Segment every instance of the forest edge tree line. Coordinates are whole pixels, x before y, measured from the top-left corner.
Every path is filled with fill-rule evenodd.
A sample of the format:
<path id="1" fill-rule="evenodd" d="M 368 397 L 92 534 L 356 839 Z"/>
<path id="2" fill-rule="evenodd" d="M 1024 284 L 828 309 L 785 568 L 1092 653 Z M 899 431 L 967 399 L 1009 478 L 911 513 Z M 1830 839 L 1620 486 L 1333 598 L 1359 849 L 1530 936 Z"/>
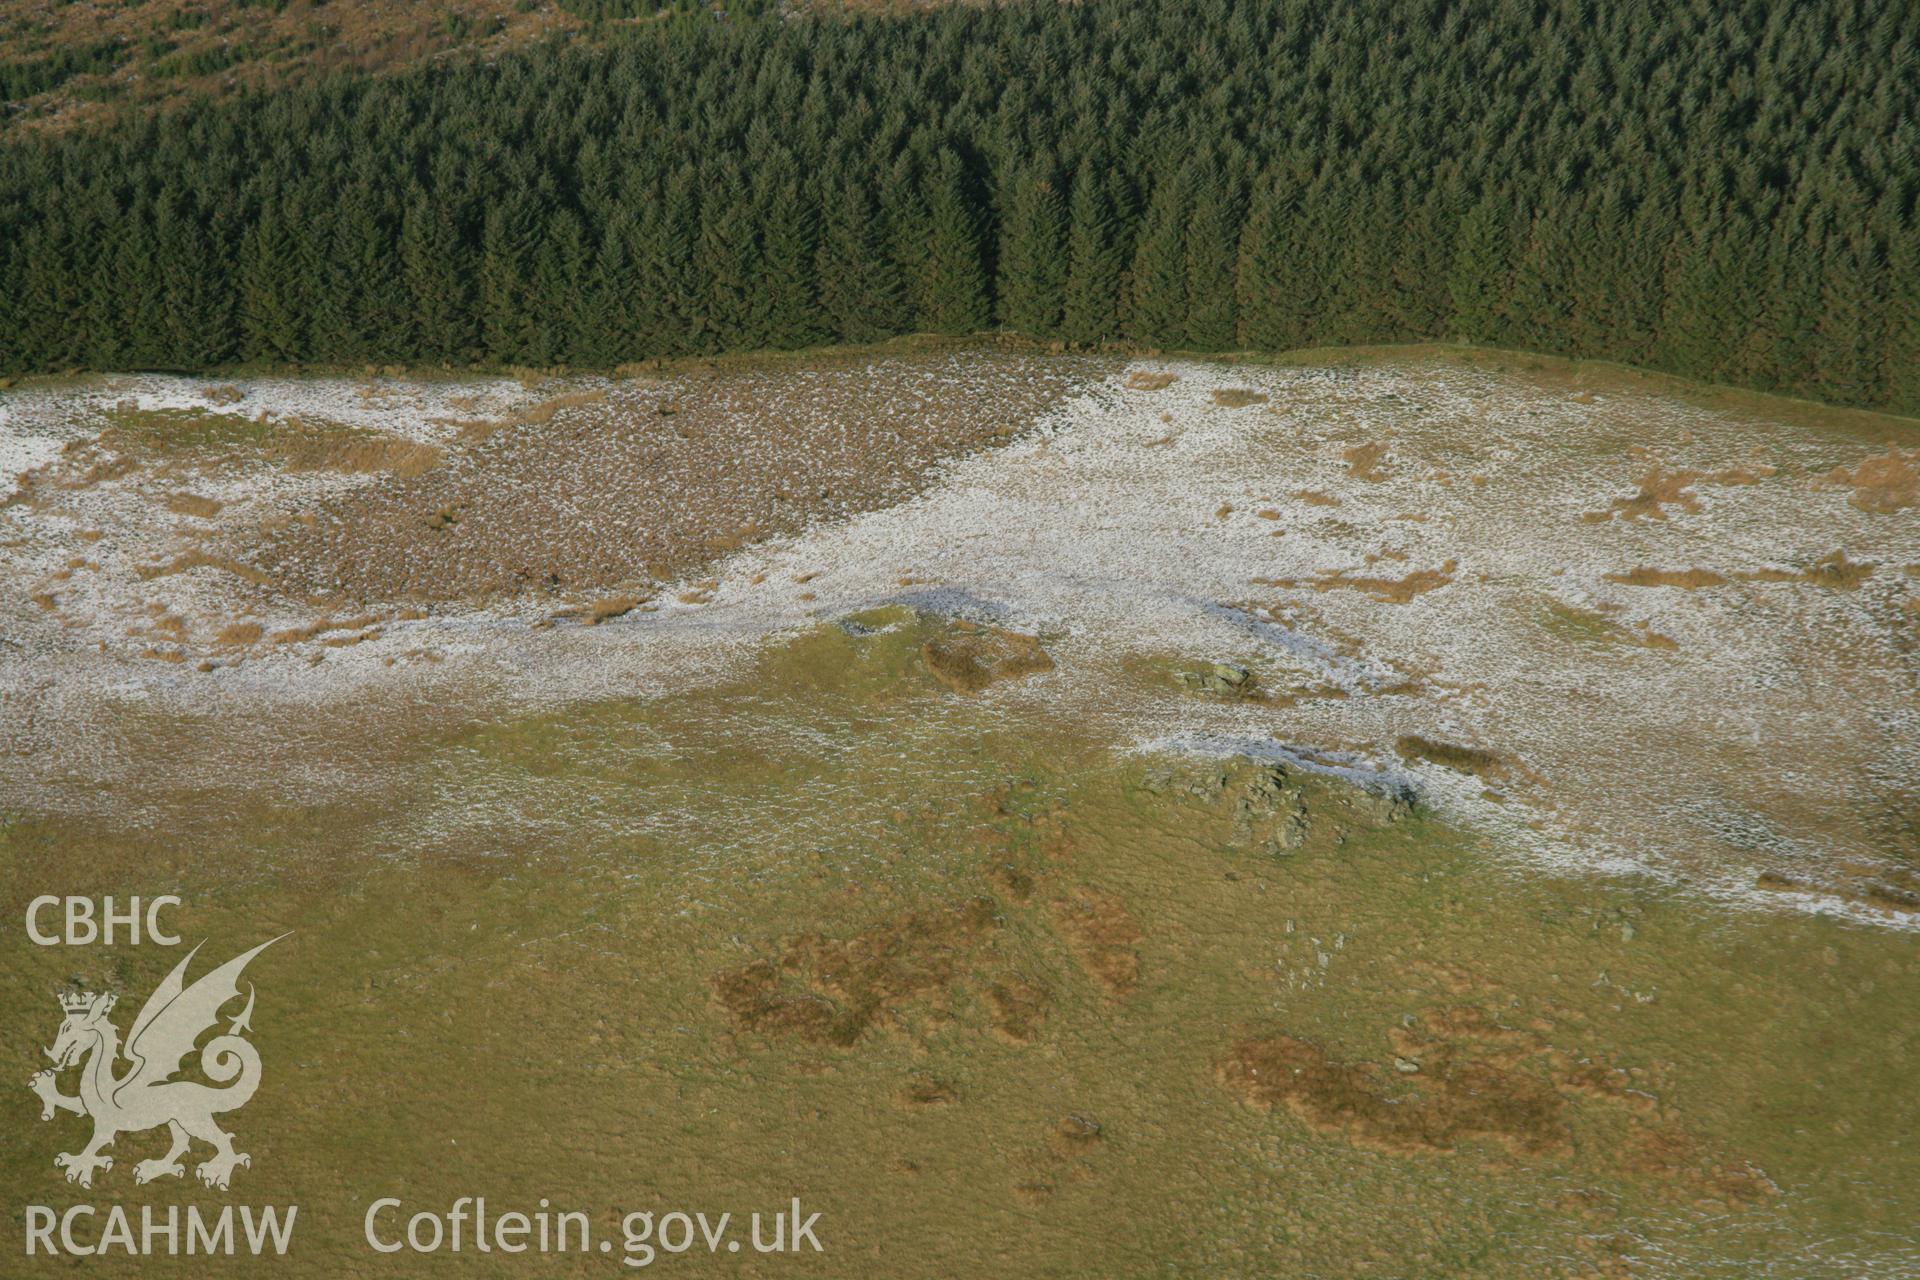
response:
<path id="1" fill-rule="evenodd" d="M 1915 212 L 1916 11 L 1845 3 L 1696 6 L 1371 0 L 1333 14 L 1299 0 L 1092 1 L 959 9 L 914 18 L 767 20 L 639 33 L 610 49 L 547 48 L 376 80 L 347 73 L 318 85 L 213 102 L 118 127 L 14 142 L 0 154 L 0 368 L 8 371 L 373 363 L 608 367 L 635 359 L 1005 329 L 1042 340 L 1214 352 L 1447 339 L 1622 361 L 1710 380 L 1920 413 L 1920 243 Z"/>

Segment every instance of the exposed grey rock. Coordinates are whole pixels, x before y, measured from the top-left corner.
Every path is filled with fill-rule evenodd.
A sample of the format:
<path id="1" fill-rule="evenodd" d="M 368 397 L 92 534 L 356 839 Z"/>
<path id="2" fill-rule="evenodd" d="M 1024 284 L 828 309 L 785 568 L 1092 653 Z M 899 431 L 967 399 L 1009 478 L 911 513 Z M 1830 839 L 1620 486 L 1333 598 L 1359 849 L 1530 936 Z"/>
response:
<path id="1" fill-rule="evenodd" d="M 1180 673 L 1180 680 L 1188 689 L 1227 697 L 1244 696 L 1252 691 L 1257 679 L 1249 668 L 1234 663 L 1210 662 L 1197 669 Z"/>

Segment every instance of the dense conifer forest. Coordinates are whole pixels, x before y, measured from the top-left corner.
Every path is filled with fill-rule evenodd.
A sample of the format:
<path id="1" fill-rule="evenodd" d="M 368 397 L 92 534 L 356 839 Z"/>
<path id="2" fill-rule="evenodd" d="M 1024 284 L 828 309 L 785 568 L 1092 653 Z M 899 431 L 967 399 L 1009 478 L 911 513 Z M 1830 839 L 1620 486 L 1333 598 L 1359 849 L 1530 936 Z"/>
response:
<path id="1" fill-rule="evenodd" d="M 1700 378 L 1920 413 L 1919 6 L 1846 1 L 1364 0 L 1334 7 L 1303 0 L 1038 1 L 893 18 L 707 18 L 641 27 L 588 49 L 555 45 L 380 78 L 356 74 L 8 144 L 0 156 L 0 365 L 5 371 L 372 363 L 608 366 L 645 357 L 1007 329 L 1041 339 L 1215 351 L 1444 338 L 1623 361 Z"/>

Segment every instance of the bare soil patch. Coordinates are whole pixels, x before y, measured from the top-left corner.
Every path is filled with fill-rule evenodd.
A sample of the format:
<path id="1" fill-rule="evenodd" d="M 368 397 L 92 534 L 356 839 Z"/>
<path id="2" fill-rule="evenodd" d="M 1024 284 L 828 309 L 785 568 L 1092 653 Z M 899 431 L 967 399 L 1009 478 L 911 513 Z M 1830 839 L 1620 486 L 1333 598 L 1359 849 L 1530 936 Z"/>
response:
<path id="1" fill-rule="evenodd" d="M 1110 366 L 1097 360 L 969 351 L 965 354 L 830 358 L 802 364 L 720 365 L 547 401 L 548 411 L 489 426 L 440 464 L 435 447 L 390 441 L 377 459 L 363 452 L 371 446 L 333 447 L 313 464 L 386 470 L 391 479 L 329 499 L 311 520 L 269 529 L 232 550 L 291 594 L 363 600 L 482 600 L 530 594 L 641 594 L 653 583 L 687 576 L 719 555 L 770 536 L 796 533 L 810 522 L 890 505 L 918 492 L 943 460 L 1002 441 Z"/>
<path id="2" fill-rule="evenodd" d="M 1765 568 L 1735 575 L 1739 580 L 1769 582 L 1800 582 L 1840 590 L 1854 590 L 1875 572 L 1875 564 L 1850 560 L 1843 550 L 1837 550 L 1806 569 L 1794 571 Z"/>
<path id="3" fill-rule="evenodd" d="M 1141 929 L 1122 901 L 1110 893 L 1081 885 L 1068 896 L 1051 904 L 1054 920 L 1064 934 L 1083 970 L 1106 995 L 1117 997 L 1128 995 L 1139 985 L 1140 959 L 1135 948 L 1141 937 Z"/>
<path id="4" fill-rule="evenodd" d="M 268 579 L 262 572 L 228 557 L 194 549 L 163 563 L 135 566 L 135 574 L 143 580 L 166 577 L 200 568 L 214 568 L 234 575 L 252 583 L 265 583 Z"/>
<path id="5" fill-rule="evenodd" d="M 1634 495 L 1616 500 L 1605 510 L 1586 513 L 1583 519 L 1591 523 L 1602 523 L 1613 519 L 1630 520 L 1645 519 L 1666 521 L 1670 509 L 1697 514 L 1702 508 L 1694 485 L 1744 486 L 1757 484 L 1778 471 L 1770 465 L 1742 463 L 1710 472 L 1691 469 L 1668 470 L 1656 465 L 1643 476 Z"/>
<path id="6" fill-rule="evenodd" d="M 893 1095 L 896 1104 L 910 1110 L 947 1105 L 958 1100 L 958 1091 L 953 1085 L 926 1072 L 914 1072 Z"/>
<path id="7" fill-rule="evenodd" d="M 1572 1099 L 1591 1100 L 1622 1114 L 1635 1136 L 1654 1135 L 1655 1159 L 1630 1145 L 1620 1162 L 1626 1172 L 1665 1180 L 1687 1193 L 1711 1192 L 1743 1205 L 1772 1190 L 1764 1174 L 1742 1160 L 1715 1157 L 1696 1137 L 1669 1124 L 1651 1130 L 1648 1120 L 1672 1115 L 1646 1086 L 1656 1077 L 1644 1068 L 1624 1069 L 1598 1054 L 1559 1047 L 1548 1038 L 1556 1020 L 1535 1018 L 1513 1025 L 1474 1003 L 1433 1006 L 1391 1028 L 1386 1037 L 1393 1051 L 1386 1062 L 1338 1059 L 1312 1040 L 1287 1034 L 1242 1038 L 1215 1062 L 1215 1081 L 1253 1107 L 1286 1109 L 1316 1132 L 1337 1136 L 1359 1147 L 1401 1156 L 1442 1154 L 1476 1139 L 1496 1143 L 1514 1157 L 1560 1159 L 1574 1155 Z M 1499 997 L 1501 991 L 1458 971 L 1436 975 L 1455 993 Z"/>
<path id="8" fill-rule="evenodd" d="M 1399 1156 L 1449 1152 L 1462 1142 L 1480 1139 L 1496 1141 L 1517 1156 L 1564 1156 L 1572 1147 L 1564 1100 L 1543 1079 L 1484 1060 L 1449 1061 L 1437 1072 L 1422 1072 L 1419 1090 L 1392 1087 L 1376 1063 L 1340 1061 L 1311 1041 L 1283 1034 L 1238 1041 L 1216 1065 L 1216 1079 L 1226 1089 L 1254 1107 L 1283 1107 L 1316 1132 L 1342 1136 L 1357 1146 Z"/>
<path id="9" fill-rule="evenodd" d="M 1772 872 L 1763 872 L 1756 879 L 1755 888 L 1771 892 L 1832 896 L 1881 908 L 1903 911 L 1920 911 L 1920 891 L 1869 880 L 1863 882 L 1841 881 L 1822 883 Z"/>
<path id="10" fill-rule="evenodd" d="M 221 629 L 215 636 L 215 645 L 231 647 L 244 647 L 258 642 L 264 634 L 264 629 L 258 622 L 245 621 L 229 624 Z"/>
<path id="11" fill-rule="evenodd" d="M 993 1033 L 1001 1039 L 1014 1044 L 1030 1044 L 1039 1034 L 1040 1025 L 1045 1018 L 1050 1001 L 1045 989 L 1025 980 L 1015 978 L 994 983 L 985 994 Z"/>
<path id="12" fill-rule="evenodd" d="M 1579 643 L 1606 645 L 1622 644 L 1670 651 L 1679 649 L 1678 642 L 1671 637 L 1653 630 L 1652 625 L 1644 621 L 1625 626 L 1602 613 L 1572 605 L 1560 600 L 1548 601 L 1542 624 L 1554 634 Z"/>
<path id="13" fill-rule="evenodd" d="M 911 912 L 841 940 L 813 933 L 790 940 L 775 959 L 762 958 L 712 977 L 714 1000 L 738 1028 L 769 1036 L 788 1036 L 815 1043 L 852 1046 L 897 1003 L 941 995 L 963 974 L 962 961 L 983 933 L 995 926 L 995 904 L 988 898 L 975 898 L 943 909 Z"/>

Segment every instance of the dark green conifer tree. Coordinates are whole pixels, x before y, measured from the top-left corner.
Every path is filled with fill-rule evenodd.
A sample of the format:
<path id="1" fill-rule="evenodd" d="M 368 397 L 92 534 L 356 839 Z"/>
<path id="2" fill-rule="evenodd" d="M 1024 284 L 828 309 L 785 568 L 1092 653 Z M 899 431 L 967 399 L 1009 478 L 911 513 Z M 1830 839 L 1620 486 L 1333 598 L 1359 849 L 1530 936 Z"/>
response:
<path id="1" fill-rule="evenodd" d="M 114 193 L 103 187 L 92 191 L 85 233 L 89 239 L 83 268 L 77 281 L 82 294 L 81 304 L 84 308 L 85 364 L 94 369 L 126 369 L 130 349 L 124 325 L 119 283 L 114 280 L 110 269 L 116 253 L 116 245 L 125 232 L 125 216 Z"/>
<path id="2" fill-rule="evenodd" d="M 419 359 L 437 363 L 462 363 L 472 358 L 476 340 L 471 321 L 474 298 L 469 260 L 460 230 L 444 199 L 435 199 L 417 186 L 409 197 L 403 214 L 398 251 L 400 277 L 407 296 L 415 351 Z"/>
<path id="3" fill-rule="evenodd" d="M 351 321 L 359 349 L 353 358 L 375 363 L 404 358 L 413 349 L 412 312 L 398 258 L 398 224 L 390 211 L 386 194 L 358 183 L 344 192 L 344 211 L 337 225 L 336 253 L 350 280 L 338 286 L 351 300 Z"/>
<path id="4" fill-rule="evenodd" d="M 112 270 L 120 306 L 118 326 L 125 345 L 125 367 L 136 370 L 159 368 L 167 363 L 167 357 L 162 290 L 156 270 L 157 252 L 150 207 L 137 200 L 125 219 L 125 229 L 114 245 Z"/>
<path id="5" fill-rule="evenodd" d="M 769 300 L 761 287 L 761 264 L 755 212 L 737 164 L 726 159 L 706 166 L 702 176 L 702 210 L 695 262 L 701 283 L 705 326 L 720 350 L 768 346 L 771 337 Z"/>
<path id="6" fill-rule="evenodd" d="M 297 258 L 281 203 L 270 196 L 244 235 L 239 255 L 240 356 L 243 360 L 298 363 L 308 350 L 302 291 L 297 278 L 306 265 Z"/>
<path id="7" fill-rule="evenodd" d="M 78 367 L 85 349 L 84 332 L 71 321 L 83 298 L 75 269 L 79 249 L 69 242 L 66 225 L 56 222 L 30 228 L 20 238 L 21 271 L 17 278 L 19 339 L 26 367 L 59 370 Z"/>
<path id="8" fill-rule="evenodd" d="M 991 312 L 977 218 L 959 158 L 950 151 L 941 150 L 927 172 L 926 210 L 930 234 L 925 268 L 931 327 L 934 332 L 961 334 L 976 332 L 989 327 Z"/>
<path id="9" fill-rule="evenodd" d="M 557 206 L 548 213 L 536 253 L 533 283 L 535 306 L 535 345 L 527 354 L 528 363 L 541 367 L 557 362 L 571 365 L 592 362 L 583 356 L 584 327 L 593 323 L 588 275 L 593 250 L 580 219 L 569 207 Z"/>
<path id="10" fill-rule="evenodd" d="M 830 196 L 819 246 L 816 271 L 821 307 L 834 336 L 844 342 L 865 344 L 910 328 L 905 287 L 870 187 L 850 176 Z"/>
<path id="11" fill-rule="evenodd" d="M 1279 168 L 1270 165 L 1255 181 L 1241 233 L 1236 264 L 1236 291 L 1239 344 L 1250 349 L 1276 351 L 1298 346 L 1301 336 L 1290 294 L 1299 285 L 1292 273 L 1295 258 L 1288 243 L 1294 229 L 1293 206 Z"/>
<path id="12" fill-rule="evenodd" d="M 1711 379 L 1722 357 L 1725 332 L 1722 318 L 1725 300 L 1719 295 L 1728 277 L 1725 248 L 1719 245 L 1716 227 L 1723 215 L 1721 211 L 1697 207 L 1686 212 L 1670 243 L 1665 272 L 1665 303 L 1660 324 L 1659 359 L 1664 366 L 1687 377 Z"/>
<path id="13" fill-rule="evenodd" d="M 1000 243 L 998 293 L 1002 324 L 1017 332 L 1036 338 L 1051 338 L 1060 333 L 1068 269 L 1066 210 L 1049 163 L 1044 160 L 1017 171 L 1008 194 L 1006 224 Z"/>
<path id="14" fill-rule="evenodd" d="M 1089 158 L 1082 161 L 1076 173 L 1069 201 L 1065 280 L 1063 290 L 1062 332 L 1068 341 L 1088 345 L 1119 338 L 1121 294 L 1126 262 L 1118 223 L 1104 173 Z"/>
<path id="15" fill-rule="evenodd" d="M 1805 265 L 1805 257 L 1824 258 L 1821 249 L 1825 242 L 1824 220 L 1816 204 L 1802 198 L 1785 203 L 1773 219 L 1766 238 L 1765 294 L 1764 309 L 1771 346 L 1766 363 L 1770 387 L 1808 386 L 1815 372 L 1817 330 L 1822 306 L 1819 276 Z"/>
<path id="16" fill-rule="evenodd" d="M 1337 255 L 1341 287 L 1339 314 L 1325 318 L 1326 329 L 1336 342 L 1352 343 L 1384 342 L 1407 336 L 1400 328 L 1395 272 L 1395 243 L 1400 237 L 1401 213 L 1397 188 L 1391 180 L 1385 178 L 1360 185 L 1349 206 L 1351 215 Z"/>
<path id="17" fill-rule="evenodd" d="M 533 278 L 533 258 L 537 248 L 537 216 L 531 196 L 516 193 L 489 207 L 484 221 L 479 258 L 478 282 L 482 340 L 487 358 L 501 364 L 532 363 L 532 353 L 543 344 L 538 340 Z"/>
<path id="18" fill-rule="evenodd" d="M 637 346 L 642 350 L 661 355 L 679 355 L 712 350 L 713 331 L 707 320 L 696 260 L 700 208 L 697 171 L 691 164 L 681 164 L 663 178 L 658 197 L 644 203 L 634 266 L 639 294 L 637 312 Z"/>
<path id="19" fill-rule="evenodd" d="M 1347 244 L 1355 218 L 1356 196 L 1353 181 L 1331 167 L 1303 188 L 1298 226 L 1287 244 L 1298 259 L 1295 276 L 1302 283 L 1290 298 L 1305 340 L 1319 345 L 1340 340 L 1342 322 L 1365 305 L 1360 295 L 1362 284 L 1349 276 Z"/>
<path id="20" fill-rule="evenodd" d="M 1191 211 L 1185 241 L 1185 344 L 1201 351 L 1231 350 L 1237 340 L 1236 268 L 1241 214 L 1237 190 L 1216 163 L 1202 167 L 1192 184 Z"/>
<path id="21" fill-rule="evenodd" d="M 1882 353 L 1885 341 L 1881 329 L 1885 319 L 1883 259 L 1871 233 L 1863 226 L 1852 234 L 1828 236 L 1819 273 L 1824 282 L 1821 323 L 1817 326 L 1815 389 L 1820 398 L 1844 403 L 1875 403 L 1884 400 Z"/>
<path id="22" fill-rule="evenodd" d="M 215 366 L 230 358 L 235 345 L 234 294 L 226 269 L 224 247 L 219 242 L 220 226 L 203 223 L 201 211 L 164 190 L 155 208 L 155 257 L 162 301 L 162 344 L 168 364 L 193 369 Z"/>
<path id="23" fill-rule="evenodd" d="M 573 309 L 571 363 L 591 368 L 614 367 L 641 353 L 636 339 L 638 283 L 629 248 L 638 236 L 638 222 L 628 210 L 616 210 L 611 214 Z"/>
<path id="24" fill-rule="evenodd" d="M 1409 201 L 1401 226 L 1390 231 L 1392 300 L 1399 334 L 1408 339 L 1440 337 L 1448 333 L 1452 310 L 1449 282 L 1456 225 L 1450 186 L 1436 180 L 1416 201 Z"/>
<path id="25" fill-rule="evenodd" d="M 1556 218 L 1536 213 L 1525 230 L 1500 310 L 1503 315 L 1500 342 L 1540 351 L 1565 351 L 1568 345 L 1570 307 L 1574 295 L 1568 273 L 1571 263 L 1572 228 Z"/>
<path id="26" fill-rule="evenodd" d="M 903 282 L 911 328 L 930 332 L 938 327 L 938 302 L 932 268 L 933 223 L 929 205 L 922 191 L 918 165 L 908 153 L 895 158 L 883 176 L 879 200 L 891 254 Z"/>
<path id="27" fill-rule="evenodd" d="M 1510 272 L 1506 214 L 1503 204 L 1490 196 L 1473 205 L 1464 218 L 1459 228 L 1449 279 L 1449 291 L 1453 307 L 1451 333 L 1464 341 L 1475 343 L 1499 342 L 1502 331 L 1502 311 Z"/>
<path id="28" fill-rule="evenodd" d="M 1144 344 L 1179 348 L 1186 344 L 1186 323 L 1189 307 L 1186 236 L 1191 207 L 1188 173 L 1184 170 L 1160 180 L 1150 195 L 1132 266 L 1128 318 L 1130 336 Z"/>
<path id="29" fill-rule="evenodd" d="M 1884 372 L 1889 405 L 1897 412 L 1920 417 L 1920 212 L 1910 212 L 1904 222 L 1895 228 L 1888 258 L 1888 299 Z"/>
<path id="30" fill-rule="evenodd" d="M 1664 273 L 1666 247 L 1672 238 L 1674 222 L 1672 211 L 1662 200 L 1643 199 L 1635 206 L 1617 255 L 1618 269 L 1610 288 L 1615 327 L 1604 347 L 1608 358 L 1635 363 L 1653 364 L 1663 341 Z"/>
<path id="31" fill-rule="evenodd" d="M 1565 295 L 1561 304 L 1563 349 L 1573 355 L 1587 357 L 1605 354 L 1608 336 L 1624 323 L 1624 310 L 1619 308 L 1615 280 L 1620 270 L 1620 251 L 1627 218 L 1620 189 L 1616 186 L 1585 199 L 1571 215 L 1572 223 L 1564 240 L 1567 255 Z"/>
<path id="32" fill-rule="evenodd" d="M 767 345 L 788 349 L 818 345 L 828 336 L 815 276 L 819 237 L 819 214 L 812 183 L 803 181 L 789 153 L 777 147 L 762 163 L 754 182 L 758 221 L 762 228 L 759 290 L 767 297 Z"/>

